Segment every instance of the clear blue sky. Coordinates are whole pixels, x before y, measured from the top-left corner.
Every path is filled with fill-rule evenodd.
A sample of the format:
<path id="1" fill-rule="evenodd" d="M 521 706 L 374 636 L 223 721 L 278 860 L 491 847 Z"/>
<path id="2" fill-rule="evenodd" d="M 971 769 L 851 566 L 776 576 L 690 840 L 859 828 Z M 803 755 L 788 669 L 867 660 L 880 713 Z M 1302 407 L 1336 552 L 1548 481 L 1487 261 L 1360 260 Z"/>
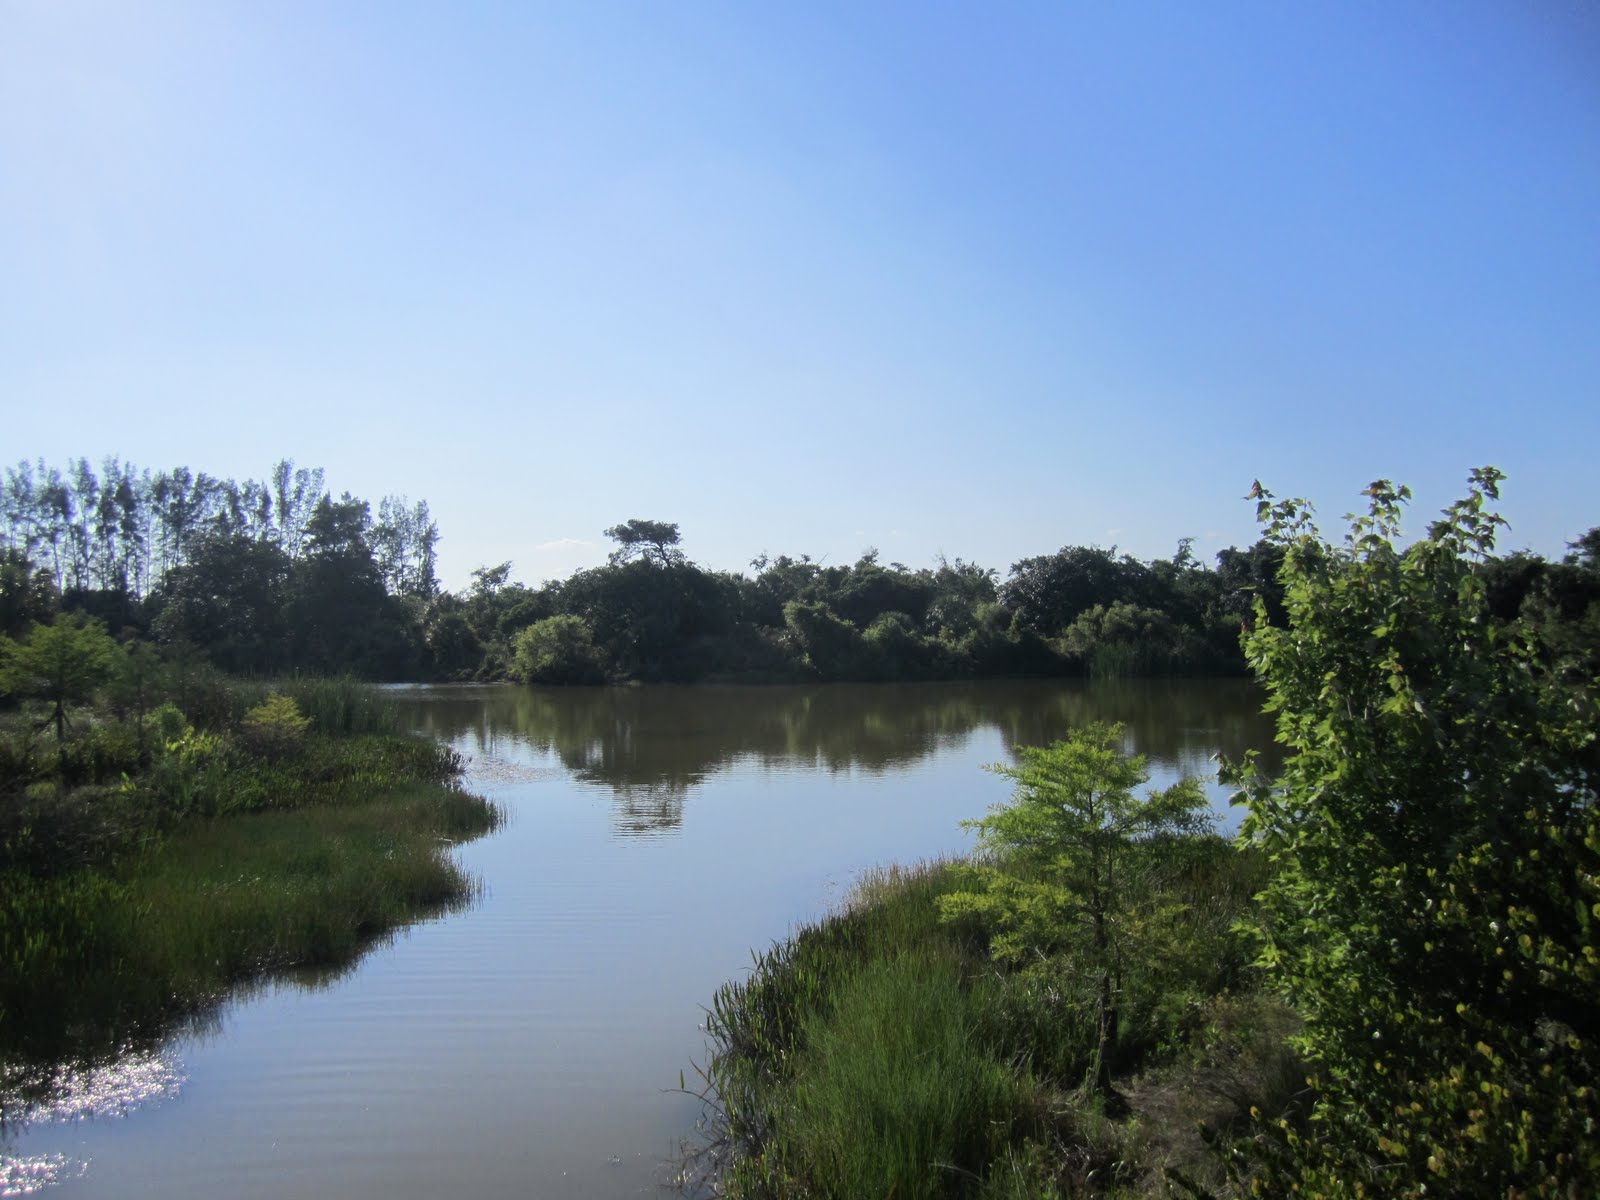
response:
<path id="1" fill-rule="evenodd" d="M 737 569 L 762 550 L 853 560 L 866 545 L 918 567 L 940 552 L 998 566 L 1080 542 L 1163 556 L 1185 535 L 1203 552 L 1254 540 L 1250 481 L 1315 500 L 1331 528 L 1377 476 L 1413 485 L 1418 529 L 1482 462 L 1508 470 L 1509 547 L 1552 552 L 1600 520 L 1600 9 L 1578 0 L 1491 4 L 559 4 L 0 2 L 0 458 L 104 456 L 260 478 L 279 456 L 325 467 L 334 490 L 427 498 L 442 527 L 444 582 L 508 557 L 529 583 L 603 558 L 602 528 L 632 516 L 678 521 L 697 561 Z"/>

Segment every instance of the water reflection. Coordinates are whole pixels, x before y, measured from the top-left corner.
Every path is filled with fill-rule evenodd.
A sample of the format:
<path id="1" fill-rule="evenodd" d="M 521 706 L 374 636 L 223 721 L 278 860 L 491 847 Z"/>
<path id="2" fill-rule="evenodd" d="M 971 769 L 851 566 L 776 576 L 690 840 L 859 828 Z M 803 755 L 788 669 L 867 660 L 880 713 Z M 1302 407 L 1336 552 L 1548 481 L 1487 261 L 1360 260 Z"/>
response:
<path id="1" fill-rule="evenodd" d="M 358 970 L 362 958 L 375 948 L 392 944 L 402 929 L 371 933 L 347 962 L 314 966 L 290 966 L 235 983 L 225 994 L 194 997 L 174 990 L 168 1010 L 134 1019 L 121 1010 L 78 1015 L 78 1024 L 56 1030 L 49 1025 L 59 1014 L 34 1014 L 24 1034 L 46 1029 L 51 1035 L 34 1043 L 61 1047 L 55 1054 L 24 1053 L 0 1042 L 0 1198 L 29 1195 L 86 1173 L 88 1160 L 63 1152 L 22 1153 L 17 1144 L 30 1130 L 123 1118 L 178 1096 L 187 1078 L 175 1047 L 198 1045 L 223 1035 L 225 1009 L 257 999 L 282 986 L 312 993 L 331 990 Z M 462 900 L 419 913 L 418 920 L 469 906 L 477 891 Z M 74 1035 L 81 1040 L 81 1048 L 72 1045 Z M 8 1033 L 16 1038 L 20 1030 L 14 1026 Z"/>
<path id="2" fill-rule="evenodd" d="M 612 791 L 614 831 L 623 836 L 657 836 L 679 830 L 686 800 L 706 779 L 739 763 L 757 762 L 767 769 L 879 773 L 903 770 L 939 750 L 959 745 L 981 729 L 997 729 L 1006 748 L 1051 742 L 1072 727 L 1096 720 L 1124 722 L 1128 751 L 1147 755 L 1162 773 L 1214 775 L 1216 751 L 1237 759 L 1248 749 L 1271 750 L 1271 723 L 1260 713 L 1261 694 L 1248 680 L 1049 681 L 789 687 L 702 686 L 557 689 L 512 686 L 409 688 L 403 694 L 417 701 L 419 726 L 474 757 L 479 774 L 538 772 L 537 760 L 553 756 L 572 777 Z"/>

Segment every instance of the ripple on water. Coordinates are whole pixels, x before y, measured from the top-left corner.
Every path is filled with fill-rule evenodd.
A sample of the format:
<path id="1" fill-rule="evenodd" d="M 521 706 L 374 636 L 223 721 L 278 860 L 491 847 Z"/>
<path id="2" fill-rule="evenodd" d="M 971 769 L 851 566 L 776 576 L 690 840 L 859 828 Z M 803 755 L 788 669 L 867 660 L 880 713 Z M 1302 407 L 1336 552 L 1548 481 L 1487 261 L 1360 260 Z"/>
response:
<path id="1" fill-rule="evenodd" d="M 559 766 L 544 764 L 532 764 L 490 755 L 464 755 L 466 768 L 465 774 L 469 786 L 489 786 L 520 783 L 557 781 L 566 777 L 566 771 Z"/>

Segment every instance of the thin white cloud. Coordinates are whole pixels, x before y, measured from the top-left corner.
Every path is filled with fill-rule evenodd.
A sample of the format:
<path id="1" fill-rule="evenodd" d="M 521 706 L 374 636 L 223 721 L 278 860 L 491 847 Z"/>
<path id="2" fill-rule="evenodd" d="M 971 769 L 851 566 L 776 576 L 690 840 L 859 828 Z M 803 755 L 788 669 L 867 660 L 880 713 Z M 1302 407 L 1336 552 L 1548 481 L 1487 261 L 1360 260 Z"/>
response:
<path id="1" fill-rule="evenodd" d="M 535 545 L 533 549 L 538 552 L 546 552 L 566 550 L 580 548 L 593 548 L 597 544 L 590 541 L 575 538 L 565 537 Z"/>
<path id="2" fill-rule="evenodd" d="M 1105 532 L 1106 536 L 1113 537 L 1120 535 L 1124 532 L 1123 528 L 1119 527 L 1107 529 Z"/>

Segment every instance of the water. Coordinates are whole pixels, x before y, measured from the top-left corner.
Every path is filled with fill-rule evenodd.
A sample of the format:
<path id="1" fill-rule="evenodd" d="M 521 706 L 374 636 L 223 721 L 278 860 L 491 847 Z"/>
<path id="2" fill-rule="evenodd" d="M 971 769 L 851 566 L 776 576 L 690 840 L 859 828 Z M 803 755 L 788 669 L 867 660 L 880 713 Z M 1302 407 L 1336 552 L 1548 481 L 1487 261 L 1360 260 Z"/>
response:
<path id="1" fill-rule="evenodd" d="M 509 687 L 414 687 L 394 691 L 417 726 L 455 746 L 469 761 L 469 782 L 511 813 L 506 829 L 456 852 L 486 890 L 471 910 L 410 928 L 333 979 L 270 982 L 234 999 L 210 1024 L 99 1072 L 62 1077 L 56 1102 L 0 1147 L 0 1196 L 41 1190 L 48 1197 L 463 1197 L 629 1196 L 654 1194 L 700 1106 L 674 1089 L 704 1053 L 701 1005 L 760 948 L 836 903 L 863 868 L 964 850 L 970 841 L 958 823 L 1007 798 L 1008 783 L 981 768 L 1092 718 L 1126 721 L 1128 748 L 1150 756 L 1154 785 L 1216 769 L 1211 756 L 1270 746 L 1256 691 L 1239 681 L 1160 681 L 1106 685 L 1071 683 L 543 690 Z"/>

